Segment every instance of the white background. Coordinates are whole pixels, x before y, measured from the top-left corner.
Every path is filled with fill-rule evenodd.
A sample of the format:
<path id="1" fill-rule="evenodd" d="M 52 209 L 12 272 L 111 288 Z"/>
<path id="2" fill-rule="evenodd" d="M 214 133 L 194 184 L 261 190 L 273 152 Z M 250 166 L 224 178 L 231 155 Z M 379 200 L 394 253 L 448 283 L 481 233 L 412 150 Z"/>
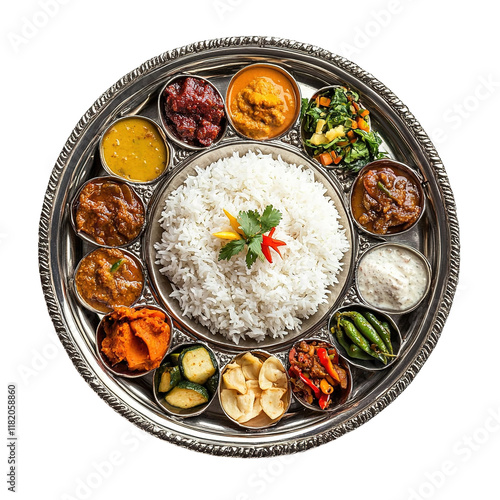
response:
<path id="1" fill-rule="evenodd" d="M 211 0 L 169 1 L 26 0 L 4 3 L 1 24 L 2 75 L 1 164 L 4 172 L 0 199 L 0 249 L 2 261 L 2 396 L 6 408 L 8 382 L 18 384 L 18 498 L 26 499 L 192 498 L 201 494 L 205 500 L 305 498 L 437 499 L 498 498 L 498 465 L 500 461 L 500 399 L 498 387 L 498 246 L 492 239 L 497 230 L 495 186 L 498 182 L 498 147 L 500 76 L 498 60 L 498 16 L 489 10 L 494 2 L 437 2 L 430 0 L 359 0 L 355 2 L 284 2 L 257 0 Z M 433 139 L 449 175 L 458 208 L 462 245 L 460 282 L 453 307 L 437 347 L 412 384 L 388 408 L 362 427 L 322 447 L 289 457 L 248 460 L 206 456 L 163 442 L 141 431 L 102 402 L 75 369 L 54 333 L 41 291 L 37 260 L 37 231 L 43 196 L 54 164 L 69 134 L 85 111 L 115 81 L 154 55 L 195 41 L 233 35 L 271 35 L 311 43 L 347 57 L 382 81 L 407 105 Z M 2 445 L 2 496 L 7 492 L 7 447 Z M 6 415 L 0 419 L 0 436 L 6 436 Z"/>

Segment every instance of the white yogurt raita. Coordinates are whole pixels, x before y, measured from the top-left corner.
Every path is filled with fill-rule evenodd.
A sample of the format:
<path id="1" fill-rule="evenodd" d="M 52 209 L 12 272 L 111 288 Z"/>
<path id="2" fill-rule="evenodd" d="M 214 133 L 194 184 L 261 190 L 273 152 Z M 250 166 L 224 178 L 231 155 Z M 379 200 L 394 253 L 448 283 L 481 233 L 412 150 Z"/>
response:
<path id="1" fill-rule="evenodd" d="M 375 247 L 363 256 L 358 267 L 357 276 L 357 285 L 362 298 L 369 304 L 376 308 L 389 311 L 398 312 L 407 311 L 419 303 L 428 290 L 429 280 L 429 274 L 427 264 L 419 254 L 409 248 L 403 246 L 388 244 L 384 244 Z"/>

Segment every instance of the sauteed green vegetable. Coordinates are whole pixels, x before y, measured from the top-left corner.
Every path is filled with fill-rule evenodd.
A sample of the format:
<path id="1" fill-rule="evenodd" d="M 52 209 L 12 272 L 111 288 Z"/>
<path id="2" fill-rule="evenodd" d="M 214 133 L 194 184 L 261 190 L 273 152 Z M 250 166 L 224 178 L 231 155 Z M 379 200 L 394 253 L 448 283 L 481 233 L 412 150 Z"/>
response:
<path id="1" fill-rule="evenodd" d="M 382 141 L 378 133 L 371 131 L 370 126 L 369 111 L 359 105 L 359 94 L 344 87 L 335 87 L 329 89 L 309 100 L 304 98 L 302 102 L 301 117 L 306 149 L 316 159 L 324 166 L 336 165 L 340 168 L 356 172 L 368 163 L 377 159 L 385 157 L 387 153 L 379 151 L 379 147 Z"/>

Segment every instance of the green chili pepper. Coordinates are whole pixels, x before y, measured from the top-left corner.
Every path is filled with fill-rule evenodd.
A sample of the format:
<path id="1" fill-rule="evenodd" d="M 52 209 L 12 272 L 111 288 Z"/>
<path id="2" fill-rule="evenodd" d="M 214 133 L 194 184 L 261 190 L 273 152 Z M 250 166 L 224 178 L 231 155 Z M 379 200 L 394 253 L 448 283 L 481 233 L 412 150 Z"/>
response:
<path id="1" fill-rule="evenodd" d="M 344 348 L 349 357 L 362 360 L 373 360 L 372 356 L 366 353 L 356 345 L 349 343 L 345 337 L 342 328 L 338 327 L 332 327 L 331 330 L 336 337 L 341 346 Z"/>
<path id="2" fill-rule="evenodd" d="M 110 273 L 112 273 L 116 272 L 123 263 L 124 263 L 125 259 L 123 258 L 122 258 L 118 260 L 111 266 L 110 271 Z"/>
<path id="3" fill-rule="evenodd" d="M 347 341 L 345 337 L 341 328 L 336 327 L 332 327 L 331 329 L 332 335 L 333 333 L 336 337 L 339 343 L 345 350 L 347 353 L 349 350 L 350 345 Z"/>
<path id="4" fill-rule="evenodd" d="M 347 317 L 351 319 L 356 327 L 363 336 L 372 343 L 383 353 L 389 353 L 388 349 L 379 335 L 375 329 L 365 317 L 361 313 L 354 311 L 346 311 L 341 313 L 341 317 Z"/>
<path id="5" fill-rule="evenodd" d="M 390 337 L 391 331 L 386 322 L 387 327 L 375 317 L 372 313 L 368 311 L 364 311 L 363 314 L 364 316 L 370 323 L 375 329 L 379 335 L 382 339 L 388 350 L 390 354 L 393 354 L 393 349 Z"/>
<path id="6" fill-rule="evenodd" d="M 387 359 L 382 353 L 378 353 L 371 349 L 370 345 L 366 339 L 361 334 L 356 328 L 354 324 L 349 321 L 345 319 L 341 318 L 339 322 L 347 336 L 351 339 L 351 341 L 365 352 L 374 358 L 382 362 L 384 365 L 387 364 Z"/>
<path id="7" fill-rule="evenodd" d="M 357 346 L 353 344 L 351 344 L 347 352 L 350 357 L 353 358 L 361 360 L 373 360 L 372 356 L 366 353 L 361 349 Z"/>

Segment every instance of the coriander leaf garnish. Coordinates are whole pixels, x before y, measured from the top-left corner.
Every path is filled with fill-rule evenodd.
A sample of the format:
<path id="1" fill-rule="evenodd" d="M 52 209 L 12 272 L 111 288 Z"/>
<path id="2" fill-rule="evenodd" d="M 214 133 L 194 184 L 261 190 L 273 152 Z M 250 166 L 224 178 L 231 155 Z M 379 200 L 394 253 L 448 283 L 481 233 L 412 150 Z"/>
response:
<path id="1" fill-rule="evenodd" d="M 236 227 L 239 232 L 223 231 L 214 233 L 214 236 L 224 239 L 230 239 L 232 240 L 221 248 L 219 252 L 219 260 L 230 260 L 232 257 L 240 252 L 247 246 L 248 248 L 245 261 L 249 269 L 257 259 L 264 261 L 266 257 L 262 250 L 264 233 L 274 229 L 280 223 L 282 215 L 280 211 L 276 209 L 271 205 L 268 205 L 261 216 L 256 210 L 240 211 L 237 218 L 233 216 L 225 210 L 224 211 L 229 220 L 232 227 Z M 268 258 L 269 263 L 273 261 Z"/>
<path id="2" fill-rule="evenodd" d="M 237 254 L 243 250 L 245 246 L 245 240 L 241 239 L 242 240 L 237 240 L 231 241 L 225 245 L 220 249 L 219 256 L 219 260 L 230 260 L 233 256 Z"/>
<path id="3" fill-rule="evenodd" d="M 237 218 L 237 222 L 239 223 L 241 228 L 247 237 L 248 238 L 252 238 L 260 232 L 261 224 L 260 226 L 259 214 L 255 211 L 249 211 L 245 212 L 240 212 Z"/>
<path id="4" fill-rule="evenodd" d="M 245 260 L 246 262 L 247 268 L 250 268 L 257 259 L 257 254 L 249 250 L 247 253 Z"/>
<path id="5" fill-rule="evenodd" d="M 260 219 L 261 225 L 261 234 L 265 233 L 278 225 L 281 219 L 282 215 L 280 211 L 276 209 L 274 209 L 272 205 L 267 205 Z"/>
<path id="6" fill-rule="evenodd" d="M 261 234 L 257 236 L 256 236 L 249 241 L 248 246 L 248 252 L 251 253 L 255 254 L 260 260 L 264 261 L 265 258 L 261 248 L 262 244 L 262 234 Z"/>

